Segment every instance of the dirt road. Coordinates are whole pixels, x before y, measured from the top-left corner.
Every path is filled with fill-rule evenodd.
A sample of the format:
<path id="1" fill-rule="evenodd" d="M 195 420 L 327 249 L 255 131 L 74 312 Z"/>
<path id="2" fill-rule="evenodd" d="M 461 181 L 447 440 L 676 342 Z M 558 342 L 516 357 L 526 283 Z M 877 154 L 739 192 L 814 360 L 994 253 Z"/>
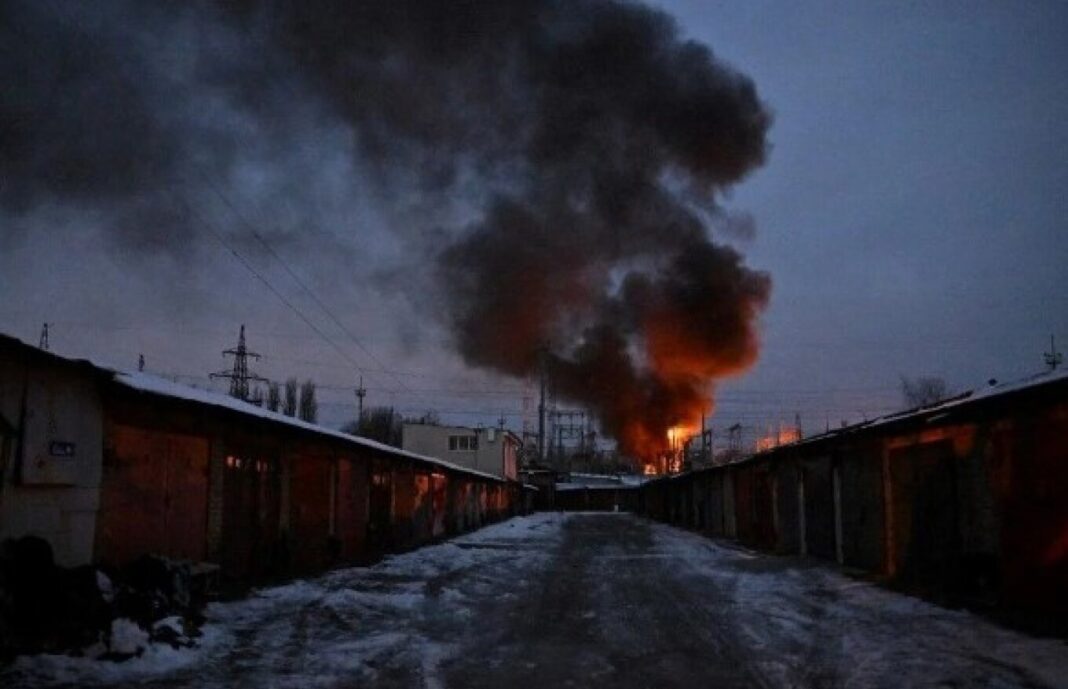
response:
<path id="1" fill-rule="evenodd" d="M 24 658 L 0 676 L 1 686 L 277 687 L 500 688 L 610 687 L 614 689 L 684 687 L 1068 687 L 1068 645 L 1062 640 L 1028 638 L 962 612 L 947 610 L 852 579 L 821 563 L 755 554 L 633 516 L 609 514 L 540 514 L 504 522 L 449 542 L 388 559 L 375 567 L 340 570 L 317 579 L 261 590 L 246 600 L 210 606 L 200 649 L 151 648 L 143 657 L 123 664 L 55 657 Z"/>

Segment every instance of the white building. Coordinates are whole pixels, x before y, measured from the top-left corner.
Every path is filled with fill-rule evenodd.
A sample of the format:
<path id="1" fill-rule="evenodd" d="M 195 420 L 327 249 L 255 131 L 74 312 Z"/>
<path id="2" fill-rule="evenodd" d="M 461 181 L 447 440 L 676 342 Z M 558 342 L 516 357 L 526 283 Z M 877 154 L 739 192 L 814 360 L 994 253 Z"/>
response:
<path id="1" fill-rule="evenodd" d="M 407 422 L 403 424 L 402 447 L 407 451 L 437 458 L 465 467 L 515 480 L 517 476 L 517 466 L 521 440 L 511 431 L 495 428 L 476 428 Z"/>

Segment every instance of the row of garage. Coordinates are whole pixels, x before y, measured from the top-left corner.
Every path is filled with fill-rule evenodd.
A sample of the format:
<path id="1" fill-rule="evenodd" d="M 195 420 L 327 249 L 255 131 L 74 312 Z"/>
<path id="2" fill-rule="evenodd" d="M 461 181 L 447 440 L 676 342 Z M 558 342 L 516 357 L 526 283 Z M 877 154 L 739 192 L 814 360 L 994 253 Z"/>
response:
<path id="1" fill-rule="evenodd" d="M 772 552 L 817 557 L 876 574 L 888 583 L 944 600 L 994 608 L 1033 619 L 1068 614 L 1068 376 L 1049 373 L 1014 385 L 991 386 L 937 405 L 852 426 L 760 453 L 742 462 L 655 480 L 640 489 L 639 510 L 651 517 Z"/>
<path id="2" fill-rule="evenodd" d="M 533 490 L 520 484 L 268 412 L 241 401 L 143 374 L 128 374 L 51 355 L 6 337 L 0 342 L 0 538 L 39 535 L 50 542 L 61 565 L 96 564 L 120 566 L 144 554 L 218 564 L 225 578 L 247 581 L 317 572 L 342 563 L 358 563 L 476 528 L 531 508 Z"/>

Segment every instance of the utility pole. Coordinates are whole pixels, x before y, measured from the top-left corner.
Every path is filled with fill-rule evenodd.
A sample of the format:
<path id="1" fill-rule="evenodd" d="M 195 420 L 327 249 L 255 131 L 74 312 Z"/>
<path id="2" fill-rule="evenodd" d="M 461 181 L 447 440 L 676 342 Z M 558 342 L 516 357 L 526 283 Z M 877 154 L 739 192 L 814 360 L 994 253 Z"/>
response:
<path id="1" fill-rule="evenodd" d="M 706 416 L 702 411 L 701 420 L 701 424 L 700 437 L 701 441 L 700 452 L 701 461 L 703 463 L 708 461 L 709 440 L 708 430 L 706 426 Z"/>
<path id="2" fill-rule="evenodd" d="M 1063 362 L 1063 356 L 1056 348 L 1054 336 L 1052 333 L 1050 339 L 1050 351 L 1044 353 L 1044 359 L 1046 364 L 1052 372 Z M 47 349 L 47 345 L 43 348 Z"/>
<path id="3" fill-rule="evenodd" d="M 39 344 L 39 348 L 48 352 L 49 348 L 49 324 L 44 322 L 40 336 Z"/>
<path id="4" fill-rule="evenodd" d="M 707 425 L 707 418 L 705 414 L 702 414 L 701 425 L 701 460 L 704 464 L 708 465 L 712 464 L 714 452 L 713 443 L 714 436 L 712 427 Z"/>
<path id="5" fill-rule="evenodd" d="M 358 386 L 355 392 L 357 400 L 358 409 L 357 425 L 362 424 L 363 414 L 364 399 L 366 395 L 366 390 L 364 387 L 361 374 L 359 378 Z"/>
<path id="6" fill-rule="evenodd" d="M 230 380 L 230 388 L 229 393 L 232 397 L 246 401 L 250 400 L 250 382 L 270 382 L 266 379 L 250 372 L 248 368 L 248 358 L 259 360 L 261 355 L 247 350 L 245 339 L 245 327 L 242 323 L 240 328 L 238 346 L 233 349 L 223 350 L 223 356 L 234 356 L 233 370 L 212 373 L 208 376 L 212 379 L 219 378 L 226 378 Z"/>

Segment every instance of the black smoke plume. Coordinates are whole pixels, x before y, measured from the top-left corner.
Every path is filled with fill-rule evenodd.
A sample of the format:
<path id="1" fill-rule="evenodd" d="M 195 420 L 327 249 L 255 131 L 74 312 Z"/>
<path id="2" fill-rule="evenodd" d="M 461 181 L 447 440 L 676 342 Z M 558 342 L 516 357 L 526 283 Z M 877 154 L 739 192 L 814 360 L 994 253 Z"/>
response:
<path id="1" fill-rule="evenodd" d="M 426 219 L 430 265 L 423 265 L 445 302 L 441 314 L 466 362 L 517 377 L 534 373 L 544 347 L 559 392 L 596 410 L 606 431 L 632 453 L 650 455 L 664 445 L 667 430 L 710 408 L 712 381 L 750 366 L 757 354 L 756 320 L 768 300 L 770 279 L 747 268 L 735 250 L 711 240 L 710 227 L 732 222 L 719 203 L 723 192 L 765 162 L 770 115 L 751 82 L 698 43 L 683 39 L 670 16 L 637 3 L 593 0 L 370 0 L 363 2 L 298 1 L 38 3 L 32 0 L 0 0 L 0 219 L 23 219 L 53 206 L 84 210 L 116 243 L 148 251 L 178 251 L 195 236 L 197 224 L 179 209 L 199 206 L 210 180 L 228 180 L 238 160 L 275 165 L 272 149 L 299 148 L 325 130 L 348 132 L 343 140 L 360 166 L 376 172 L 388 196 L 464 208 L 463 221 Z"/>

